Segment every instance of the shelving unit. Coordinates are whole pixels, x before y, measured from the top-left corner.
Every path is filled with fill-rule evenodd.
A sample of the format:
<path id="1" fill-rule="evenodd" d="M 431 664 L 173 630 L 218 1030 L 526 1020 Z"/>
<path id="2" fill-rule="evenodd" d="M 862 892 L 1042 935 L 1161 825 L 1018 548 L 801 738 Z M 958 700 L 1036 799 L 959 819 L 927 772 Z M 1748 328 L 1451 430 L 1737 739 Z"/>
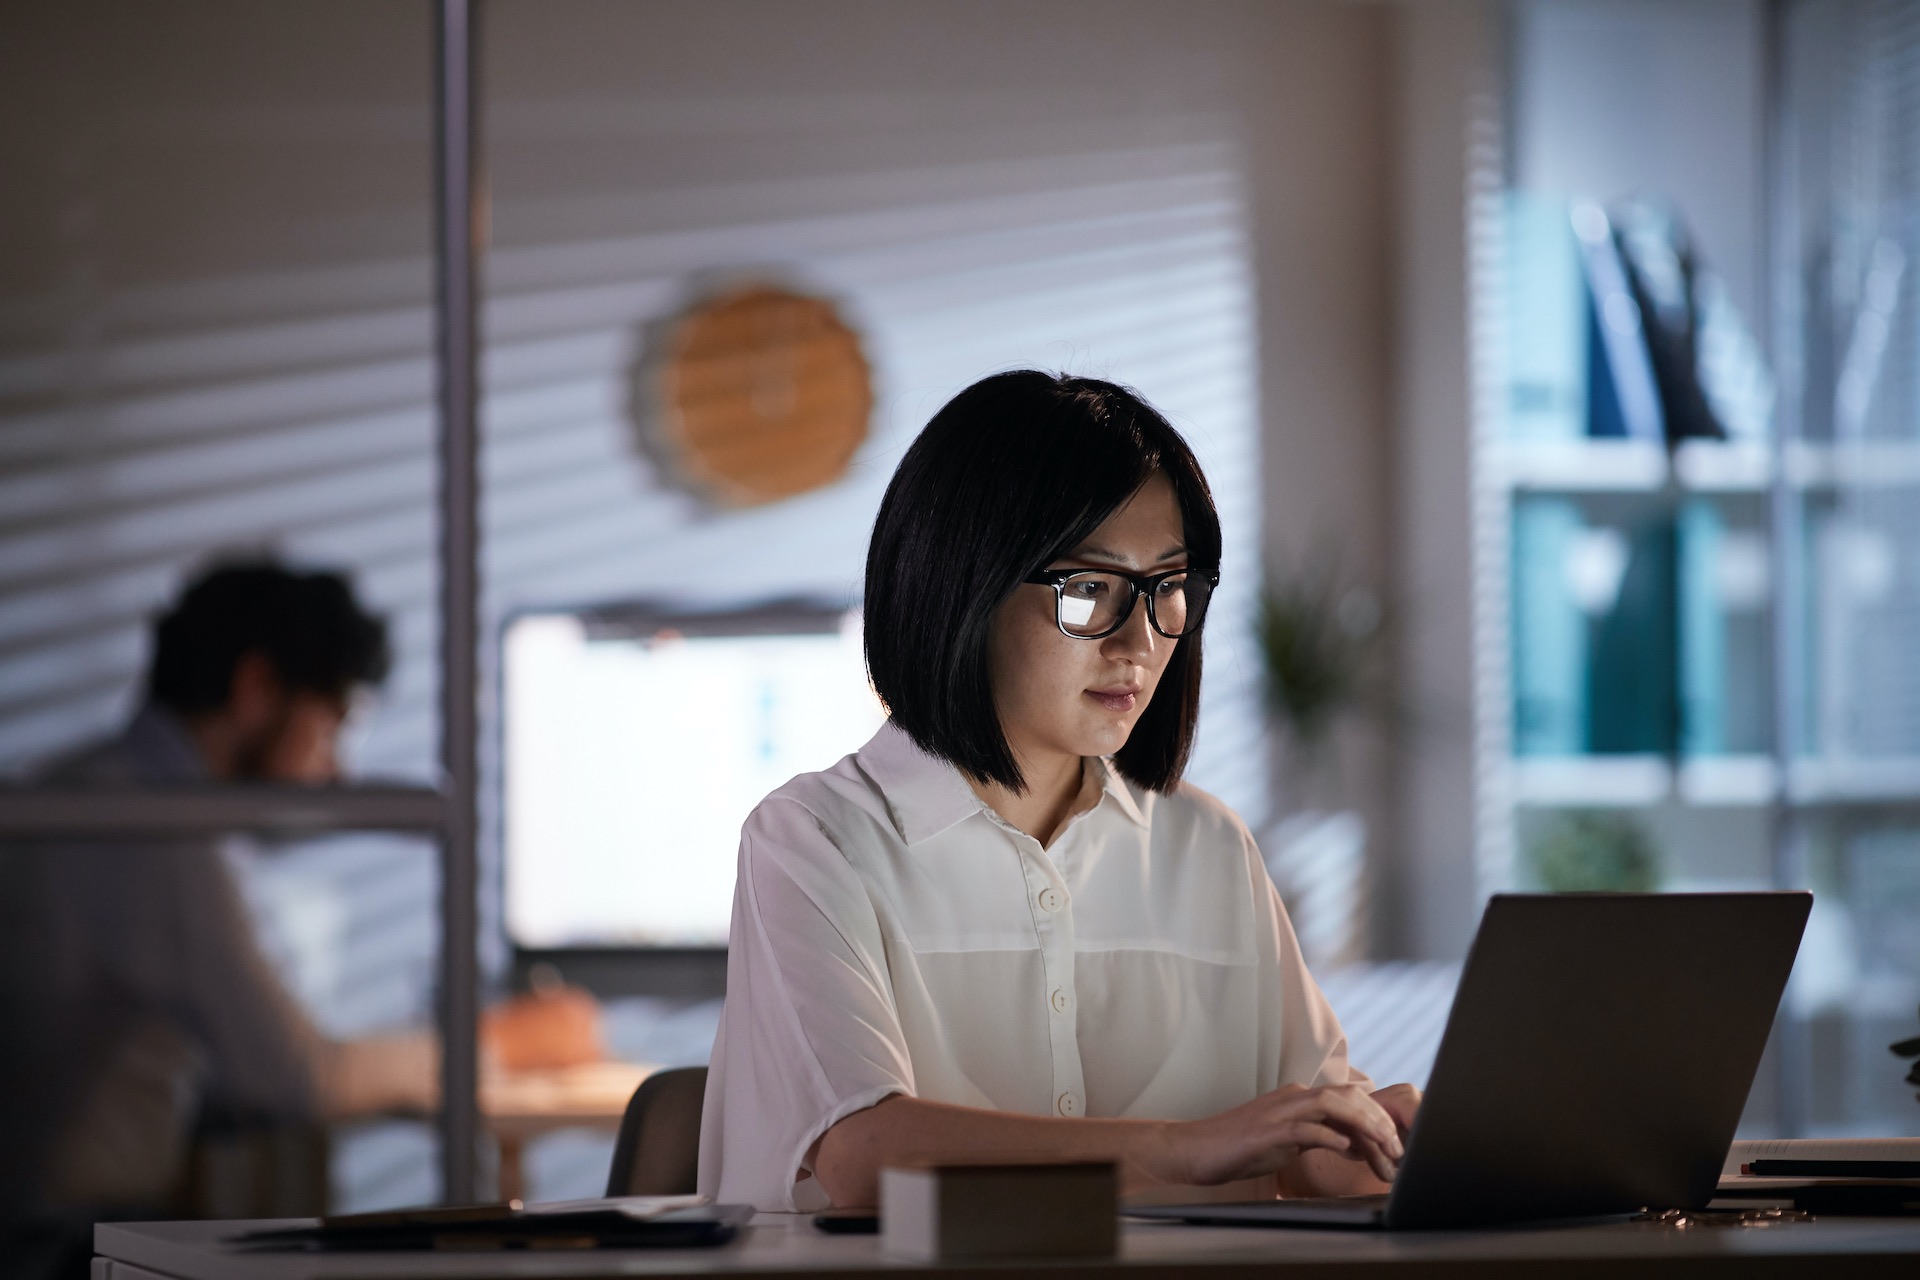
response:
<path id="1" fill-rule="evenodd" d="M 1591 809 L 1635 821 L 1664 852 L 1666 887 L 1813 887 L 1817 905 L 1775 1041 L 1765 1114 L 1748 1117 L 1779 1132 L 1920 1132 L 1920 1116 L 1885 1044 L 1912 1031 L 1920 995 L 1920 271 L 1920 233 L 1910 219 L 1920 180 L 1905 157 L 1920 140 L 1920 120 L 1897 90 L 1920 71 L 1920 1 L 1792 0 L 1771 10 L 1768 163 L 1772 177 L 1764 335 L 1776 393 L 1767 435 L 1725 440 L 1566 437 L 1566 396 L 1521 398 L 1505 352 L 1566 297 L 1566 281 L 1547 272 L 1539 307 L 1516 292 L 1528 278 L 1504 257 L 1514 233 L 1541 245 L 1537 205 L 1506 226 L 1512 196 L 1474 203 L 1477 406 L 1473 465 L 1480 890 L 1536 887 L 1527 850 L 1569 812 Z M 1664 746 L 1596 742 L 1591 718 L 1635 697 L 1671 707 Z M 1628 559 L 1660 566 L 1623 621 L 1594 581 L 1619 589 Z M 1705 714 L 1722 717 L 1704 738 L 1690 722 L 1703 671 L 1726 682 Z M 1584 619 L 1561 601 L 1543 615 L 1531 590 L 1565 572 Z M 1573 711 L 1543 698 L 1577 661 L 1588 665 Z M 1553 349 L 1526 348 L 1529 367 L 1554 372 Z M 1713 588 L 1740 595 L 1738 609 L 1697 588 L 1714 573 Z M 1650 641 L 1622 662 L 1621 634 Z M 1595 675 L 1604 625 L 1612 665 Z"/>

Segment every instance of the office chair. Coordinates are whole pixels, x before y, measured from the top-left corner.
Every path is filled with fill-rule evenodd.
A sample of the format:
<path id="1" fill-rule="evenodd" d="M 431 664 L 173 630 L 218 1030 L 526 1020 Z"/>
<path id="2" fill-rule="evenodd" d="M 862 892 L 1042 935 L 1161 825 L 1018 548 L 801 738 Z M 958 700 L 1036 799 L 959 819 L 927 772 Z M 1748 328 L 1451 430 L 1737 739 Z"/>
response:
<path id="1" fill-rule="evenodd" d="M 703 1066 L 664 1070 L 645 1078 L 630 1100 L 619 1129 L 610 1170 L 608 1196 L 693 1194 L 696 1189 L 700 1126 L 708 1068 Z"/>

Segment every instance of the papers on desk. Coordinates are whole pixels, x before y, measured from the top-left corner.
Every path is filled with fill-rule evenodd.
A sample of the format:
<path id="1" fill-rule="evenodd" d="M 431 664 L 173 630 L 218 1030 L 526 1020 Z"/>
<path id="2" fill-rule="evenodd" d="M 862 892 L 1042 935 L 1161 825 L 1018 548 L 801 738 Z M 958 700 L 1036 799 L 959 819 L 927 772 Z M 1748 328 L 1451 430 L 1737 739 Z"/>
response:
<path id="1" fill-rule="evenodd" d="M 1849 1215 L 1920 1215 L 1920 1138 L 1886 1138 L 1882 1139 L 1745 1141 L 1732 1144 L 1715 1201 L 1794 1208 L 1817 1214 Z"/>

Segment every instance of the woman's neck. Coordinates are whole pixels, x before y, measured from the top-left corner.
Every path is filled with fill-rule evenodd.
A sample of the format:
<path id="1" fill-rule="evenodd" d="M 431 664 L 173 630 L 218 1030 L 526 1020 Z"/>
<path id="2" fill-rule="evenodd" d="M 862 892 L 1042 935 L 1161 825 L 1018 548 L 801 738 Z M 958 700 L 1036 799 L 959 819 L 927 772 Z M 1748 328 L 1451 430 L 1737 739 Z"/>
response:
<path id="1" fill-rule="evenodd" d="M 1075 812 L 1084 784 L 1084 769 L 1081 757 L 1053 752 L 1034 760 L 1014 750 L 1028 789 L 1020 793 L 996 783 L 967 780 L 977 796 L 1005 821 L 1038 840 L 1043 847 L 1049 846 Z"/>

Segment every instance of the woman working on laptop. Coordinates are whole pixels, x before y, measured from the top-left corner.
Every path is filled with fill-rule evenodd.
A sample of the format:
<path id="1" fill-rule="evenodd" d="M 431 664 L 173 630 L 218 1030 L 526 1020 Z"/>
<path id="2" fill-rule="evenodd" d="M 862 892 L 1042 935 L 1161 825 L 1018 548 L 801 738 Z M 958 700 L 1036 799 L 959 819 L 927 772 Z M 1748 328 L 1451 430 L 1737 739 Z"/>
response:
<path id="1" fill-rule="evenodd" d="M 1347 1063 L 1342 1029 L 1304 966 L 1293 932 L 1244 824 L 1216 800 L 1180 782 L 1198 718 L 1202 625 L 1218 573 L 1222 534 L 1205 480 L 1187 444 L 1153 408 L 1115 384 L 1025 371 L 985 378 L 945 405 L 906 454 L 881 504 L 866 568 L 865 637 L 870 675 L 892 718 L 858 754 L 784 785 L 757 808 L 743 828 L 725 1008 L 705 1101 L 699 1189 L 720 1200 L 785 1211 L 874 1204 L 880 1168 L 919 1156 L 1118 1160 L 1125 1188 L 1243 1183 L 1229 1194 L 1378 1192 L 1391 1178 L 1420 1096 L 1407 1084 L 1378 1091 Z"/>

